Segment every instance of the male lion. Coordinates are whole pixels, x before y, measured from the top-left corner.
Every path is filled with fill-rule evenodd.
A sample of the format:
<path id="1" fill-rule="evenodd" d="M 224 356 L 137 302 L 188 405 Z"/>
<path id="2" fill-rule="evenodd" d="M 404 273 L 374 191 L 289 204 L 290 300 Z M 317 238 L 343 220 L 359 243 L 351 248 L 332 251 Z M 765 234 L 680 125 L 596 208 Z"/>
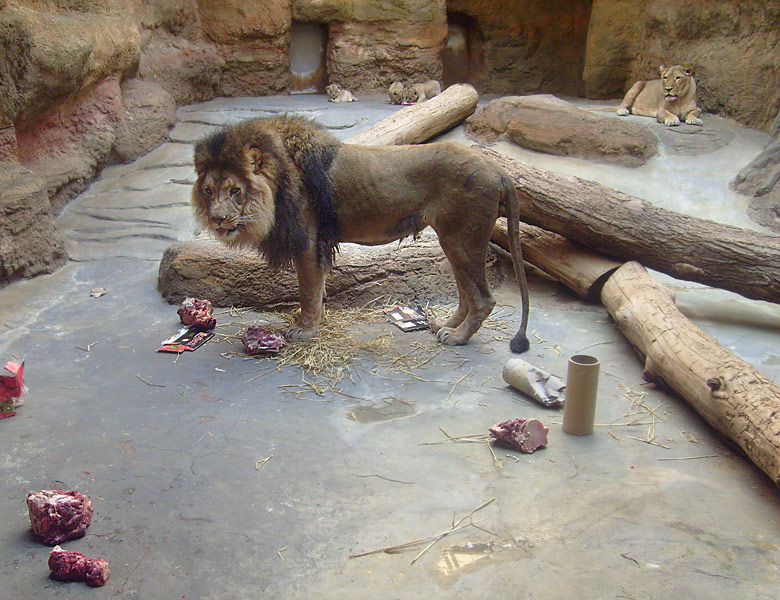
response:
<path id="1" fill-rule="evenodd" d="M 492 310 L 495 303 L 485 277 L 485 258 L 494 224 L 501 211 L 507 214 L 515 273 L 522 290 L 522 325 L 509 346 L 515 353 L 527 350 L 528 295 L 517 229 L 519 210 L 514 184 L 501 168 L 477 151 L 452 143 L 400 146 L 365 146 L 344 144 L 313 122 L 293 115 L 261 119 L 253 119 L 220 130 L 197 143 L 194 162 L 198 176 L 191 195 L 197 221 L 225 243 L 259 248 L 273 268 L 294 263 L 298 275 L 301 311 L 296 323 L 284 333 L 289 339 L 308 340 L 317 335 L 322 315 L 326 277 L 340 242 L 376 245 L 415 235 L 430 225 L 436 232 L 456 278 L 459 297 L 458 307 L 448 319 L 430 324 L 440 343 L 455 345 L 466 344 Z"/>
<path id="2" fill-rule="evenodd" d="M 682 119 L 686 124 L 701 126 L 702 122 L 699 116 L 701 112 L 696 103 L 696 84 L 693 74 L 693 69 L 688 66 L 677 65 L 668 68 L 660 65 L 661 79 L 646 81 L 638 81 L 628 91 L 616 112 L 621 116 L 632 114 L 643 116 L 656 117 L 657 121 L 668 126 L 678 126 Z"/>

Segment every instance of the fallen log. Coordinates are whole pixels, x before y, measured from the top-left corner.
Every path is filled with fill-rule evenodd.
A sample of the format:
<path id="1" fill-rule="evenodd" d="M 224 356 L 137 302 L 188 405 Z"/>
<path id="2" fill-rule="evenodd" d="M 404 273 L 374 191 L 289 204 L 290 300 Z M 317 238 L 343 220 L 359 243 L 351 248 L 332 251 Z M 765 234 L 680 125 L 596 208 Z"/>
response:
<path id="1" fill-rule="evenodd" d="M 440 94 L 429 100 L 403 108 L 375 124 L 370 128 L 346 140 L 346 143 L 358 145 L 396 145 L 420 143 L 459 124 L 475 111 L 479 97 L 477 92 L 470 84 L 456 84 L 449 87 Z"/>
<path id="2" fill-rule="evenodd" d="M 626 260 L 638 260 L 645 266 L 676 277 L 732 291 L 748 298 L 780 303 L 780 236 L 742 229 L 669 211 L 593 182 L 559 175 L 506 157 L 490 149 L 479 148 L 499 163 L 514 179 L 520 198 L 521 220 L 557 233 L 606 255 Z"/>
<path id="3" fill-rule="evenodd" d="M 740 446 L 751 460 L 780 486 L 780 388 L 750 365 L 730 352 L 690 322 L 674 305 L 671 292 L 648 274 L 638 262 L 630 262 L 619 268 L 606 282 L 601 293 L 602 301 L 628 340 L 645 358 L 644 374 L 646 380 L 662 383 L 679 394 L 714 428 Z"/>
<path id="4" fill-rule="evenodd" d="M 595 302 L 599 301 L 602 286 L 611 273 L 622 264 L 597 253 L 558 234 L 521 222 L 519 226 L 519 234 L 524 260 L 530 263 L 567 286 L 584 299 Z M 509 250 L 507 222 L 505 218 L 500 218 L 495 225 L 491 239 L 505 250 Z"/>

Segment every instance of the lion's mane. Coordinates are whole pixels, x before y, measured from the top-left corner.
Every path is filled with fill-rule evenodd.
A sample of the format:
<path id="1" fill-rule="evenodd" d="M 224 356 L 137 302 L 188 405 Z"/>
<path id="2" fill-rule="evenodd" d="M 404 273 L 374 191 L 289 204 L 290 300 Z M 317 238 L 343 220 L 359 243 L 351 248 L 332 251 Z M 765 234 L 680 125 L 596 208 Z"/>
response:
<path id="1" fill-rule="evenodd" d="M 263 239 L 238 239 L 239 244 L 251 244 L 261 251 L 273 268 L 289 266 L 294 256 L 305 248 L 308 242 L 306 230 L 300 223 L 302 202 L 309 202 L 317 221 L 317 261 L 323 266 L 330 266 L 338 249 L 339 231 L 329 170 L 340 146 L 338 140 L 313 121 L 298 116 L 282 116 L 270 118 L 253 119 L 220 129 L 197 143 L 195 149 L 195 168 L 199 178 L 212 171 L 229 171 L 242 178 L 246 188 L 247 213 L 252 213 L 253 207 L 263 202 L 257 183 L 257 177 L 263 177 L 273 192 L 273 223 Z M 193 189 L 193 204 L 197 218 L 204 225 L 209 219 L 207 200 L 202 196 L 197 181 Z M 262 172 L 255 175 L 250 153 L 253 148 L 262 155 Z"/>

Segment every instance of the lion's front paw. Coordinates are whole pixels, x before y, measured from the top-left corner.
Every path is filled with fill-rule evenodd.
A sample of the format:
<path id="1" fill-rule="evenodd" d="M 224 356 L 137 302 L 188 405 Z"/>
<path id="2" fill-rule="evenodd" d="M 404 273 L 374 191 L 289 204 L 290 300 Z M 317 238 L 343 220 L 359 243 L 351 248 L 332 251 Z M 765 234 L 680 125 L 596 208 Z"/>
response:
<path id="1" fill-rule="evenodd" d="M 685 120 L 686 124 L 698 126 L 702 126 L 703 123 L 701 119 L 696 117 L 690 117 Z"/>
<path id="2" fill-rule="evenodd" d="M 616 110 L 616 114 L 619 116 L 626 116 L 630 114 L 630 112 L 628 108 L 624 107 L 620 107 Z"/>
<path id="3" fill-rule="evenodd" d="M 675 116 L 667 118 L 663 121 L 665 126 L 669 126 L 671 127 L 680 125 L 680 119 Z"/>
<path id="4" fill-rule="evenodd" d="M 311 341 L 318 333 L 318 328 L 305 328 L 297 324 L 289 327 L 284 333 L 285 338 L 292 341 Z"/>
<path id="5" fill-rule="evenodd" d="M 441 343 L 447 345 L 465 345 L 469 341 L 457 335 L 456 329 L 447 327 L 441 327 L 436 333 L 437 340 Z"/>

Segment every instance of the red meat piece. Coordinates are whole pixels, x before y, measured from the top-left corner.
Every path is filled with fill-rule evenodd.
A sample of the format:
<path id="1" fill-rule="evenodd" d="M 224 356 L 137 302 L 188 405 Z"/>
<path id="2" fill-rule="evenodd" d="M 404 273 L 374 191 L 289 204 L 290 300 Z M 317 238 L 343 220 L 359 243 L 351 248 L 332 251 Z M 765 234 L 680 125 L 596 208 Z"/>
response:
<path id="1" fill-rule="evenodd" d="M 216 320 L 212 315 L 213 311 L 213 307 L 210 301 L 194 298 L 185 298 L 181 303 L 177 312 L 181 320 L 185 325 L 198 327 L 207 330 L 213 329 L 216 325 Z"/>
<path id="2" fill-rule="evenodd" d="M 90 524 L 93 511 L 92 504 L 88 497 L 76 491 L 45 490 L 38 492 L 29 492 L 27 498 L 27 503 L 32 528 L 35 534 L 40 537 L 43 543 L 50 546 L 84 536 L 87 528 Z"/>
<path id="3" fill-rule="evenodd" d="M 253 325 L 248 328 L 246 332 L 242 335 L 242 341 L 246 349 L 248 354 L 253 355 L 263 353 L 277 353 L 288 344 L 283 336 L 279 334 L 269 332 L 257 325 Z"/>
<path id="4" fill-rule="evenodd" d="M 547 435 L 549 430 L 538 419 L 526 419 L 519 418 L 508 420 L 495 425 L 488 429 L 492 437 L 504 443 L 512 448 L 524 453 L 532 453 L 539 448 L 547 446 Z"/>
<path id="5" fill-rule="evenodd" d="M 59 546 L 55 546 L 49 554 L 48 565 L 51 572 L 50 577 L 55 580 L 66 582 L 83 581 L 91 587 L 98 587 L 104 585 L 110 574 L 109 565 L 105 560 L 87 557 L 81 553 L 62 550 Z"/>

